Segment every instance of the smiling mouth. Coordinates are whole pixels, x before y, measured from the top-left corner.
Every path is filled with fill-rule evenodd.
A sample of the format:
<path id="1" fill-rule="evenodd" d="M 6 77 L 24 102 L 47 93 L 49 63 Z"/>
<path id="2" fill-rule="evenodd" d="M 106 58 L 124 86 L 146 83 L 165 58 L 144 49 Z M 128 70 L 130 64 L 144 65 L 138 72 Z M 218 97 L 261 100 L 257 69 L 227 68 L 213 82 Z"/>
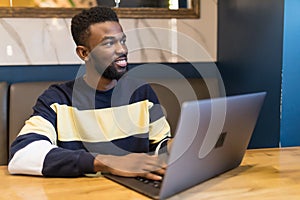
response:
<path id="1" fill-rule="evenodd" d="M 126 59 L 120 59 L 116 61 L 115 60 L 115 64 L 120 67 L 122 67 L 122 68 L 127 66 L 127 64 L 128 64 Z"/>

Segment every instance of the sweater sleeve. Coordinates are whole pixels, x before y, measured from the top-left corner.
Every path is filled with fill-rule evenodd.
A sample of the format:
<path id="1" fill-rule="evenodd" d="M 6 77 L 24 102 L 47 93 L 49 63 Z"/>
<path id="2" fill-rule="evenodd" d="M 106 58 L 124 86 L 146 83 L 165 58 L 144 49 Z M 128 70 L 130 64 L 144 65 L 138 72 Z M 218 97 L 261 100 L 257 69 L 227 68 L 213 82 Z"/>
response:
<path id="1" fill-rule="evenodd" d="M 12 174 L 24 174 L 61 177 L 80 176 L 86 173 L 93 173 L 93 166 L 94 156 L 90 153 L 83 150 L 70 150 L 58 147 L 57 144 L 56 121 L 56 113 L 51 109 L 51 105 L 54 98 L 56 100 L 59 98 L 55 89 L 48 89 L 45 93 L 40 96 L 34 108 L 34 114 L 28 119 L 15 140 L 12 144 L 10 150 L 10 158 L 8 166 L 8 171 Z"/>
<path id="2" fill-rule="evenodd" d="M 163 112 L 159 101 L 155 93 L 151 87 L 152 86 L 148 85 L 148 89 L 147 95 L 150 103 L 149 108 L 150 121 L 149 128 L 149 134 L 150 146 L 149 148 L 151 152 L 156 152 L 154 153 L 163 152 L 167 152 L 167 143 L 166 141 L 171 137 L 171 133 L 169 124 Z"/>

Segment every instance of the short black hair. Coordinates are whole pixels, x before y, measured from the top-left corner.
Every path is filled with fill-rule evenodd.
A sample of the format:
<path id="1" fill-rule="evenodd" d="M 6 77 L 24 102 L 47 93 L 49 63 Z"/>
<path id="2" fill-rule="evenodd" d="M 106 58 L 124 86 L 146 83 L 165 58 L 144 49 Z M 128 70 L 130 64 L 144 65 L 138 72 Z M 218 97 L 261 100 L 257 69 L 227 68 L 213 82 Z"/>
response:
<path id="1" fill-rule="evenodd" d="M 90 7 L 92 8 L 82 10 L 81 12 L 73 17 L 71 21 L 71 31 L 73 38 L 74 42 L 78 45 L 85 45 L 86 40 L 90 34 L 89 27 L 94 24 L 97 23 L 105 22 L 110 21 L 119 22 L 117 15 L 112 9 L 108 7 L 97 6 L 95 7 Z"/>

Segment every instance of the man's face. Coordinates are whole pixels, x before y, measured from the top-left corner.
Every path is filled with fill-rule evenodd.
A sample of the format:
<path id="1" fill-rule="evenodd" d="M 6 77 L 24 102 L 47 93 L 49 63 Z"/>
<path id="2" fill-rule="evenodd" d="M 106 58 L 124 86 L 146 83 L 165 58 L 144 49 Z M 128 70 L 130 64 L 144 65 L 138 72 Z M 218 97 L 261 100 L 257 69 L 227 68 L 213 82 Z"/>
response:
<path id="1" fill-rule="evenodd" d="M 96 71 L 103 77 L 109 79 L 119 79 L 127 70 L 127 57 L 128 51 L 127 47 L 125 43 L 127 38 L 123 32 L 122 28 L 118 22 L 105 22 L 103 23 L 98 23 L 91 25 L 90 30 L 90 35 L 87 41 L 87 44 L 90 50 L 88 62 L 95 67 Z"/>

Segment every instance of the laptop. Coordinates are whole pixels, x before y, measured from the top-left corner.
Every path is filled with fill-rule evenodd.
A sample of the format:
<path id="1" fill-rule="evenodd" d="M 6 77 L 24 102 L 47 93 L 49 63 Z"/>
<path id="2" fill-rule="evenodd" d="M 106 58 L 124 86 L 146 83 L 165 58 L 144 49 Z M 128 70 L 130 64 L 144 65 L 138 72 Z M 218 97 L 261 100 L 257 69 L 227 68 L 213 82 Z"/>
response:
<path id="1" fill-rule="evenodd" d="M 168 160 L 168 167 L 161 183 L 151 183 L 152 181 L 136 178 L 130 178 L 117 176 L 109 174 L 104 174 L 105 177 L 143 194 L 153 199 L 164 199 L 185 190 L 214 177 L 239 166 L 243 158 L 257 121 L 266 93 L 267 92 L 260 92 L 258 93 L 244 94 L 240 95 L 203 100 L 184 102 L 181 108 L 181 112 L 174 139 Z"/>

